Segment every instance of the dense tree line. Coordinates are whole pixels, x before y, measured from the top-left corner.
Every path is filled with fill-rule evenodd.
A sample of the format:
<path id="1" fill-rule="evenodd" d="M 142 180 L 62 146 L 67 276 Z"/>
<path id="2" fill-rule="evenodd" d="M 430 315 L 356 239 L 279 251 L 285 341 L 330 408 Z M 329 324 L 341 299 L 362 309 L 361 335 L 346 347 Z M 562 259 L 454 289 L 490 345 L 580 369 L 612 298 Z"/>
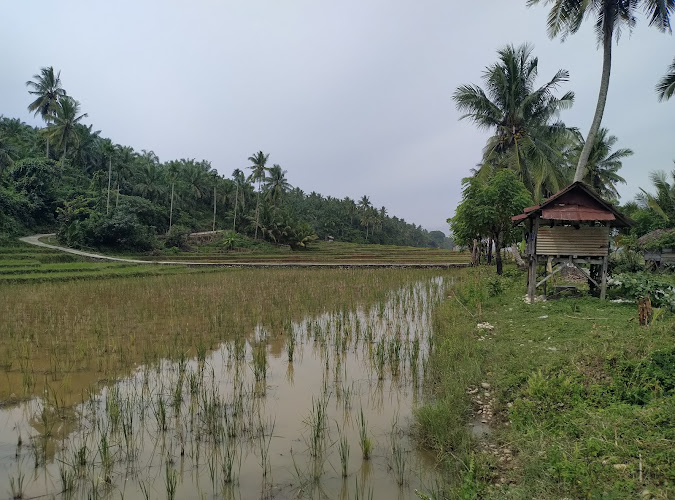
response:
<path id="1" fill-rule="evenodd" d="M 57 229 L 60 240 L 75 246 L 150 249 L 159 246 L 158 235 L 176 236 L 187 232 L 226 229 L 256 239 L 299 247 L 316 238 L 333 238 L 340 241 L 422 246 L 448 246 L 449 242 L 441 232 L 430 233 L 419 226 L 388 215 L 385 207 L 375 209 L 366 195 L 357 202 L 349 198 L 339 199 L 314 193 L 307 194 L 289 183 L 286 171 L 279 164 L 268 165 L 269 154 L 258 151 L 248 158 L 248 167 L 234 170 L 230 178 L 219 174 L 208 161 L 188 158 L 162 162 L 152 150 L 137 151 L 128 146 L 116 144 L 86 123 L 79 102 L 64 91 L 59 74 L 51 68 L 44 68 L 27 83 L 32 99 L 27 108 L 45 121 L 45 127 L 32 127 L 16 119 L 0 117 L 0 231 L 5 234 Z"/>

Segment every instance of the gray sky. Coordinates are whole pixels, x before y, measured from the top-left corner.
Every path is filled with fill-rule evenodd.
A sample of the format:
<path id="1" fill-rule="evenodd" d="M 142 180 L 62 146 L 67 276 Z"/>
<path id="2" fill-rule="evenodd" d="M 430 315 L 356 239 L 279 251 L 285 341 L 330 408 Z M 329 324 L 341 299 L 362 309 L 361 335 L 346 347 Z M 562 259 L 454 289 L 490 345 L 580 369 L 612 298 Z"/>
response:
<path id="1" fill-rule="evenodd" d="M 4 3 L 0 24 L 0 39 L 4 54 L 0 82 L 0 114 L 40 125 L 25 109 L 30 101 L 24 84 L 45 65 L 61 71 L 63 87 L 80 102 L 90 124 L 117 143 L 155 151 L 163 162 L 175 158 L 207 159 L 224 175 L 248 165 L 247 157 L 260 149 L 287 170 L 291 185 L 337 197 L 369 195 L 374 205 L 431 230 L 448 231 L 446 221 L 461 198 L 460 181 L 479 160 L 486 137 L 467 121 L 459 121 L 451 96 L 458 85 L 478 82 L 485 67 L 497 60 L 496 50 L 507 44 L 533 43 L 539 60 L 540 84 L 562 68 L 570 71 L 570 82 L 560 91 L 573 90 L 576 94 L 575 106 L 560 117 L 569 125 L 579 127 L 585 136 L 596 104 L 602 53 L 597 49 L 591 22 L 564 43 L 546 38 L 546 7 L 525 8 L 525 0 L 486 0 L 466 2 L 443 0 L 295 0 L 185 1 L 159 0 L 73 1 L 24 0 Z M 621 173 L 629 183 L 619 188 L 624 200 L 631 199 L 640 187 L 649 187 L 648 172 L 657 169 L 671 171 L 675 157 L 675 100 L 658 104 L 653 88 L 675 56 L 675 38 L 649 27 L 642 18 L 632 37 L 624 34 L 614 52 L 612 80 L 603 125 L 619 138 L 618 147 L 630 147 L 636 154 L 625 162 Z"/>

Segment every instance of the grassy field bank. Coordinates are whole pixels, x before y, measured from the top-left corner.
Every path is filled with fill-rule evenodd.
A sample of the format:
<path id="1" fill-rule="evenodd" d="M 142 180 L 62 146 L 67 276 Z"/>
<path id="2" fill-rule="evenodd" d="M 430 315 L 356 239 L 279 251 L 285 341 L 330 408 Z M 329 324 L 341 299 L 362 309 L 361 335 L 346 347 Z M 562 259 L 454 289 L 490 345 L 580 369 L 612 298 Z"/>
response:
<path id="1" fill-rule="evenodd" d="M 107 255 L 151 261 L 220 262 L 227 264 L 234 264 L 238 262 L 255 263 L 305 263 L 363 264 L 368 263 L 391 264 L 422 264 L 437 265 L 458 264 L 467 265 L 470 261 L 470 255 L 466 252 L 459 252 L 436 248 L 424 248 L 403 246 L 316 241 L 304 249 L 292 250 L 286 246 L 273 245 L 267 242 L 258 242 L 242 237 L 239 241 L 246 242 L 246 247 L 229 248 L 221 240 L 203 244 L 191 244 L 189 250 L 181 250 L 174 248 L 141 253 L 137 252 L 99 252 Z M 61 246 L 60 242 L 53 236 L 40 239 L 45 243 Z"/>
<path id="2" fill-rule="evenodd" d="M 525 278 L 514 269 L 501 279 L 490 270 L 471 270 L 435 314 L 436 339 L 427 380 L 431 402 L 417 412 L 420 437 L 429 445 L 439 449 L 457 485 L 447 496 L 469 498 L 673 498 L 675 490 L 675 316 L 664 312 L 651 327 L 638 326 L 636 304 L 604 302 L 590 297 L 571 298 L 524 304 Z M 480 323 L 489 323 L 494 329 L 476 327 Z"/>

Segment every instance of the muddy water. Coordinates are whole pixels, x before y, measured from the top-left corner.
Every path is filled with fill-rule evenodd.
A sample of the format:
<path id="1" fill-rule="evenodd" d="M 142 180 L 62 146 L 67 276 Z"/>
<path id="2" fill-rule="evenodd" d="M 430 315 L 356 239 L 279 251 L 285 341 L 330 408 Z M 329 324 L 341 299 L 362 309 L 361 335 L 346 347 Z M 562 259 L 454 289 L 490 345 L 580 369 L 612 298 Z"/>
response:
<path id="1" fill-rule="evenodd" d="M 410 435 L 413 410 L 418 403 L 431 334 L 431 313 L 447 286 L 441 277 L 417 282 L 391 292 L 387 299 L 371 306 L 308 317 L 274 334 L 260 327 L 195 358 L 184 358 L 140 367 L 129 377 L 111 384 L 96 394 L 83 394 L 81 404 L 69 409 L 47 404 L 39 399 L 0 412 L 0 493 L 23 494 L 23 498 L 57 495 L 63 498 L 345 498 L 415 498 L 415 490 L 430 491 L 438 480 L 433 456 L 417 448 Z"/>

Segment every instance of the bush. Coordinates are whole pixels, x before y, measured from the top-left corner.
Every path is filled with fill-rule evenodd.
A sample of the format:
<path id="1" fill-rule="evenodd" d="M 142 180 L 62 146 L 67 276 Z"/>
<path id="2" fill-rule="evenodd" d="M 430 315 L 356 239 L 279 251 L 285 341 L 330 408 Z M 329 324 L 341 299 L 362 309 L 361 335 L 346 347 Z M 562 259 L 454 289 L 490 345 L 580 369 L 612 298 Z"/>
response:
<path id="1" fill-rule="evenodd" d="M 57 202 L 57 197 L 55 189 L 55 182 L 58 177 L 56 167 L 53 161 L 42 158 L 25 158 L 15 163 L 9 174 L 14 190 L 27 199 L 29 209 L 22 213 L 20 220 L 29 215 L 33 223 L 39 226 L 50 226 L 54 224 Z"/>
<path id="2" fill-rule="evenodd" d="M 252 242 L 247 238 L 233 231 L 229 230 L 230 231 L 225 232 L 221 240 L 217 244 L 225 250 L 233 250 L 239 248 L 248 248 L 252 246 Z"/>
<path id="3" fill-rule="evenodd" d="M 122 203 L 112 212 L 108 216 L 100 213 L 97 199 L 80 196 L 65 204 L 63 208 L 58 211 L 59 230 L 57 235 L 59 240 L 67 245 L 88 248 L 109 248 L 146 251 L 156 248 L 158 244 L 154 227 L 143 224 L 134 211 L 140 208 L 138 203 Z"/>
<path id="4" fill-rule="evenodd" d="M 647 404 L 652 398 L 672 395 L 675 391 L 675 348 L 653 352 L 647 360 L 637 362 L 633 361 L 621 363 L 614 381 L 614 385 L 621 399 L 631 404 Z"/>
<path id="5" fill-rule="evenodd" d="M 24 226 L 31 226 L 33 221 L 27 219 L 32 210 L 30 203 L 26 196 L 9 189 L 0 186 L 0 235 L 11 235 L 21 233 Z"/>
<path id="6" fill-rule="evenodd" d="M 118 249 L 147 251 L 158 247 L 158 243 L 154 229 L 140 223 L 137 217 L 132 214 L 116 211 L 111 216 L 94 219 L 90 218 L 89 228 L 93 246 L 114 248 Z"/>
<path id="7" fill-rule="evenodd" d="M 649 297 L 654 305 L 658 307 L 668 307 L 670 310 L 675 311 L 675 287 L 667 281 L 650 274 L 644 273 L 637 273 L 629 274 L 625 273 L 615 275 L 608 283 L 615 289 L 614 293 L 624 297 L 635 299 L 642 297 Z"/>
<path id="8" fill-rule="evenodd" d="M 172 226 L 167 235 L 164 242 L 166 248 L 172 248 L 174 247 L 186 251 L 190 249 L 188 242 L 188 237 L 190 233 L 190 229 L 184 226 L 180 225 L 172 225 Z"/>
<path id="9" fill-rule="evenodd" d="M 675 248 L 675 229 L 658 229 L 643 236 L 638 240 L 638 244 L 641 249 L 648 250 L 660 250 L 664 248 Z"/>

